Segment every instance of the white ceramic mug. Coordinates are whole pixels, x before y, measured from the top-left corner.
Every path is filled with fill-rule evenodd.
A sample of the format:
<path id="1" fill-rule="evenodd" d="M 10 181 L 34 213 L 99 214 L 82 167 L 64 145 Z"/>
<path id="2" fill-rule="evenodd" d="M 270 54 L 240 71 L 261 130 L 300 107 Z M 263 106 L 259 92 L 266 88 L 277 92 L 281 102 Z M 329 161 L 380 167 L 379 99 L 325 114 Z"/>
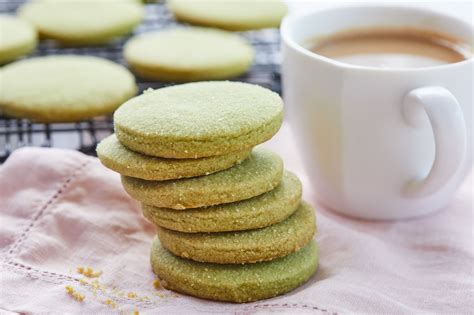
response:
<path id="1" fill-rule="evenodd" d="M 320 202 L 332 209 L 350 216 L 371 219 L 398 219 L 423 215 L 447 205 L 472 165 L 473 58 L 461 62 L 438 66 L 407 69 L 386 69 L 345 64 L 313 53 L 303 47 L 308 39 L 354 28 L 383 26 L 388 27 L 410 27 L 434 30 L 454 35 L 473 45 L 473 26 L 454 17 L 420 8 L 383 6 L 346 6 L 286 17 L 281 27 L 283 64 L 282 68 L 283 88 L 286 110 L 302 153 L 304 161 Z"/>

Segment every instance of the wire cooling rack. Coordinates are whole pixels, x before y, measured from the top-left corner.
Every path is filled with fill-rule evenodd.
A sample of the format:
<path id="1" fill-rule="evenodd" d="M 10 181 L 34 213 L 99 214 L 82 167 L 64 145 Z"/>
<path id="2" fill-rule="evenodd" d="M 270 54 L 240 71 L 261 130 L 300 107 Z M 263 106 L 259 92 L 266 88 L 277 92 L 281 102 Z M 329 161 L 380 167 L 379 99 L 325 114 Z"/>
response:
<path id="1" fill-rule="evenodd" d="M 74 123 L 60 123 L 46 124 L 34 123 L 25 119 L 12 119 L 0 115 L 0 163 L 4 162 L 14 150 L 24 146 L 53 147 L 65 148 L 78 150 L 86 154 L 95 155 L 95 149 L 97 142 L 113 132 L 113 121 L 111 116 L 101 117 Z M 241 33 L 254 47 L 256 53 L 254 64 L 249 72 L 234 80 L 258 84 L 280 93 L 279 56 L 279 34 L 277 29 L 267 29 Z M 39 56 L 64 54 L 91 55 L 105 58 L 125 65 L 122 53 L 123 46 L 130 36 L 127 36 L 105 46 L 72 48 L 58 46 L 54 41 L 41 41 L 37 49 L 31 56 Z M 159 3 L 145 4 L 146 14 L 144 20 L 140 26 L 135 30 L 134 34 L 163 29 L 178 25 L 164 4 Z M 0 0 L 0 13 L 13 14 L 25 0 Z M 148 88 L 160 88 L 171 83 L 153 82 L 137 78 L 137 82 L 140 92 Z"/>

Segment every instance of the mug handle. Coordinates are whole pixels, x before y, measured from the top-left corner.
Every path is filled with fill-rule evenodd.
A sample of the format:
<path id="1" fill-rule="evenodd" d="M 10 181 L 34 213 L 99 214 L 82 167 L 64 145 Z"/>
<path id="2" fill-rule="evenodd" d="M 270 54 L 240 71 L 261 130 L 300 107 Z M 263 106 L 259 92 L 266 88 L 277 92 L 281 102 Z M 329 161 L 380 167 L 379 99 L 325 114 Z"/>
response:
<path id="1" fill-rule="evenodd" d="M 463 114 L 459 103 L 450 91 L 442 87 L 436 86 L 428 86 L 415 89 L 406 94 L 403 101 L 403 115 L 407 124 L 415 128 L 423 125 L 424 116 L 423 111 L 425 111 L 429 119 L 433 132 L 435 143 L 435 156 L 433 164 L 427 177 L 421 180 L 417 179 L 413 179 L 408 182 L 405 187 L 405 195 L 412 197 L 425 197 L 434 194 L 444 186 L 458 170 L 461 166 L 465 157 L 467 148 L 467 133 Z"/>

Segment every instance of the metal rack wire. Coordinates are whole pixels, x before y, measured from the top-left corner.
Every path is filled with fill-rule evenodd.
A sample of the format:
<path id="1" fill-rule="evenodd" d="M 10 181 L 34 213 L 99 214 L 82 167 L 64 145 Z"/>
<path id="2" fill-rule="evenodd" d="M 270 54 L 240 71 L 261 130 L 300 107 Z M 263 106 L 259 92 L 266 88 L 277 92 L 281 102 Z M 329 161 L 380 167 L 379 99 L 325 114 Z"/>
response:
<path id="1" fill-rule="evenodd" d="M 14 119 L 6 117 L 0 115 L 0 163 L 6 160 L 14 150 L 24 146 L 59 147 L 78 150 L 87 154 L 94 155 L 97 142 L 113 132 L 113 122 L 112 117 L 99 117 L 89 120 L 73 123 L 60 123 L 48 124 L 34 123 L 25 119 Z M 279 34 L 277 29 L 266 29 L 262 30 L 241 33 L 254 47 L 256 52 L 254 64 L 249 72 L 235 80 L 258 84 L 280 93 L 279 57 L 278 53 L 279 47 Z M 122 53 L 123 46 L 130 36 L 127 36 L 105 46 L 72 48 L 59 46 L 54 41 L 42 41 L 32 56 L 39 56 L 65 54 L 90 55 L 102 57 L 125 65 Z M 178 24 L 162 3 L 145 4 L 146 13 L 143 23 L 135 30 L 134 34 L 172 27 Z M 0 13 L 13 13 L 25 0 L 0 0 Z M 155 88 L 162 87 L 170 83 L 145 81 L 137 77 L 137 82 L 140 92 L 150 87 Z"/>

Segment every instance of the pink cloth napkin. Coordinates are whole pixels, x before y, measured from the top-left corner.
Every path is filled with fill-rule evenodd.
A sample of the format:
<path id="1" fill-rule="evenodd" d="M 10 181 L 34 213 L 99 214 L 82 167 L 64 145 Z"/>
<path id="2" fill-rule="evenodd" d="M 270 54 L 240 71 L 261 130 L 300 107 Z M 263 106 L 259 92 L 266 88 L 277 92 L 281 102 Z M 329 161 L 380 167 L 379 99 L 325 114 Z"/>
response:
<path id="1" fill-rule="evenodd" d="M 84 314 L 128 312 L 138 310 L 142 314 L 236 313 L 241 314 L 266 313 L 311 313 L 334 314 L 358 313 L 371 314 L 412 314 L 416 313 L 469 314 L 474 309 L 473 292 L 472 175 L 466 180 L 449 207 L 430 216 L 414 220 L 394 222 L 371 222 L 354 220 L 334 214 L 317 205 L 315 196 L 303 170 L 288 128 L 285 124 L 279 134 L 268 145 L 284 157 L 286 167 L 299 175 L 304 183 L 304 198 L 317 207 L 318 231 L 316 238 L 320 246 L 320 266 L 316 274 L 307 284 L 288 294 L 267 300 L 241 305 L 206 301 L 153 287 L 154 276 L 149 265 L 149 247 L 154 234 L 154 227 L 142 218 L 138 204 L 126 195 L 121 186 L 118 175 L 102 166 L 97 159 L 72 151 L 53 149 L 25 148 L 15 152 L 0 169 L 0 273 L 0 311 L 17 313 L 80 313 Z M 87 279 L 89 284 L 79 282 L 84 277 L 76 272 L 77 266 L 88 266 L 103 272 L 99 278 Z M 67 295 L 65 287 L 69 285 L 86 298 L 82 303 Z"/>

